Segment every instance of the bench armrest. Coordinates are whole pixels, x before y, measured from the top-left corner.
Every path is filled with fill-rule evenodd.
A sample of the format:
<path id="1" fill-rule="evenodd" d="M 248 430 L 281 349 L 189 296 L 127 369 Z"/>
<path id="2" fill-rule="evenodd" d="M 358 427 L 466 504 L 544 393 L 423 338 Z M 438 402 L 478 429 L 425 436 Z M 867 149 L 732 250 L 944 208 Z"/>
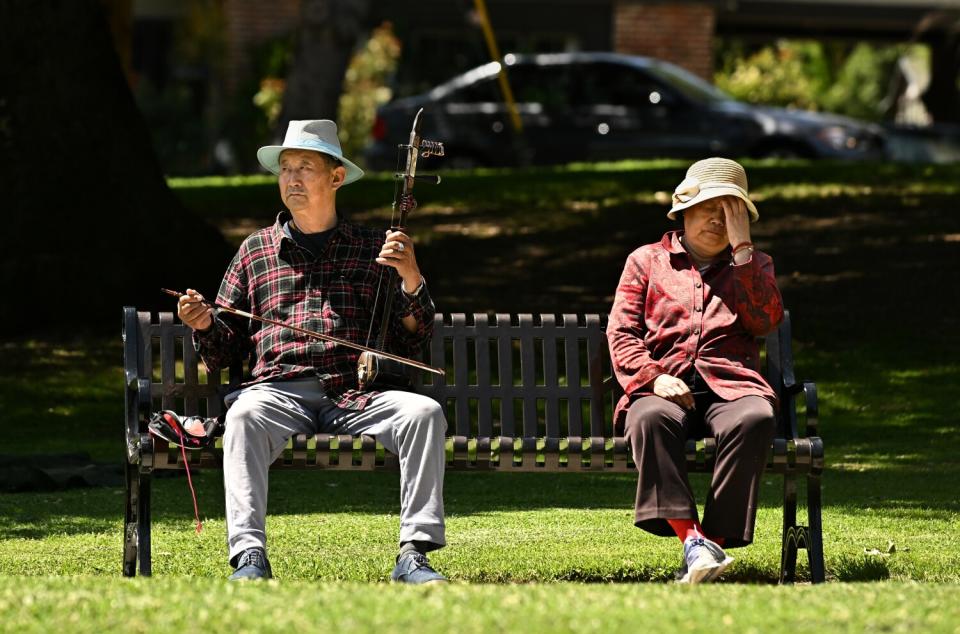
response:
<path id="1" fill-rule="evenodd" d="M 139 347 L 141 343 L 141 333 L 136 310 L 132 307 L 124 307 L 123 327 L 122 334 L 123 342 L 125 420 L 125 447 L 128 464 L 139 464 L 141 460 L 141 450 L 140 446 L 141 432 L 140 427 L 142 415 L 149 415 L 150 401 L 150 379 L 139 376 Z"/>
<path id="2" fill-rule="evenodd" d="M 801 393 L 801 391 L 804 395 L 805 405 L 805 422 L 804 431 L 806 436 L 818 436 L 819 418 L 818 393 L 815 382 L 804 382 L 801 384 L 795 384 L 785 385 L 785 389 L 791 398 Z"/>
<path id="3" fill-rule="evenodd" d="M 819 417 L 818 394 L 815 382 L 804 382 L 802 387 L 805 397 L 805 431 L 807 436 L 819 436 Z"/>

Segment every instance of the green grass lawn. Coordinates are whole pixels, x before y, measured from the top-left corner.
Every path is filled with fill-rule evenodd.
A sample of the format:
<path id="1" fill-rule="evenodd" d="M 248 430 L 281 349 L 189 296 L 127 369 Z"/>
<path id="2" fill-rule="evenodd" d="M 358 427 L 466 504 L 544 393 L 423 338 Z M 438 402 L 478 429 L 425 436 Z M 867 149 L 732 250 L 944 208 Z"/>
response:
<path id="1" fill-rule="evenodd" d="M 923 584 L 835 584 L 824 587 L 758 587 L 730 584 L 691 588 L 660 585 L 585 585 L 581 584 L 471 585 L 417 588 L 356 583 L 288 581 L 238 585 L 185 577 L 120 582 L 103 578 L 58 577 L 35 580 L 0 578 L 0 632 L 45 633 L 61 629 L 72 632 L 324 632 L 574 632 L 597 633 L 644 631 L 667 632 L 956 632 L 960 618 L 955 586 Z"/>
<path id="2" fill-rule="evenodd" d="M 630 525 L 635 479 L 621 475 L 451 473 L 446 480 L 449 547 L 431 557 L 456 583 L 444 588 L 414 589 L 385 585 L 395 552 L 399 505 L 396 473 L 277 473 L 272 476 L 269 524 L 271 558 L 278 582 L 237 588 L 227 584 L 221 474 L 205 472 L 195 479 L 206 529 L 198 536 L 192 530 L 192 506 L 184 477 L 158 478 L 154 490 L 154 580 L 120 579 L 123 496 L 119 488 L 78 489 L 51 493 L 0 494 L 0 631 L 155 629 L 186 631 L 356 629 L 624 631 L 642 628 L 682 630 L 911 631 L 960 632 L 960 462 L 956 450 L 960 372 L 956 285 L 960 264 L 960 167 L 755 163 L 747 166 L 761 215 L 753 240 L 775 258 L 779 283 L 792 314 L 799 376 L 819 383 L 827 464 L 823 480 L 825 556 L 829 583 L 818 587 L 774 587 L 779 566 L 780 479 L 765 477 L 755 545 L 739 550 L 721 585 L 683 589 L 667 583 L 679 562 L 679 540 L 650 537 Z M 520 171 L 449 173 L 442 184 L 419 192 L 421 206 L 411 219 L 422 267 L 441 312 L 600 312 L 608 309 L 623 260 L 632 248 L 657 239 L 667 228 L 665 194 L 683 177 L 682 163 L 649 162 Z M 82 338 L 66 333 L 0 343 L 0 452 L 18 454 L 84 451 L 100 462 L 121 460 L 122 392 L 118 335 Z M 183 199 L 236 242 L 243 232 L 270 222 L 277 208 L 275 183 L 256 176 L 225 184 L 211 179 L 174 182 Z M 342 208 L 359 221 L 385 225 L 392 186 L 390 179 L 375 177 L 343 189 Z M 695 479 L 701 501 L 707 481 Z"/>
<path id="3" fill-rule="evenodd" d="M 447 475 L 445 496 L 450 546 L 431 557 L 454 580 L 476 582 L 586 581 L 591 582 L 668 581 L 680 564 L 679 540 L 652 537 L 632 527 L 631 518 L 635 478 L 621 475 L 515 474 L 452 473 Z M 877 478 L 836 473 L 826 478 L 824 520 L 825 555 L 829 578 L 839 581 L 897 580 L 960 582 L 960 541 L 953 530 L 958 518 L 957 500 L 947 491 L 923 495 L 930 474 Z M 395 553 L 399 507 L 397 474 L 276 473 L 272 477 L 268 528 L 274 572 L 280 579 L 387 581 Z M 20 575 L 80 574 L 119 575 L 122 498 L 120 489 L 103 488 L 41 494 L 11 494 L 0 496 L 0 571 Z M 154 491 L 153 569 L 157 576 L 185 575 L 223 578 L 230 572 L 225 560 L 222 481 L 219 473 L 207 473 L 195 479 L 205 530 L 198 536 L 193 531 L 192 505 L 184 477 L 158 479 Z M 769 475 L 764 480 L 755 546 L 731 552 L 738 559 L 724 576 L 727 581 L 762 584 L 776 583 L 779 567 L 781 481 Z M 705 480 L 697 477 L 696 484 L 702 500 Z M 874 488 L 890 487 L 890 495 L 878 495 Z"/>

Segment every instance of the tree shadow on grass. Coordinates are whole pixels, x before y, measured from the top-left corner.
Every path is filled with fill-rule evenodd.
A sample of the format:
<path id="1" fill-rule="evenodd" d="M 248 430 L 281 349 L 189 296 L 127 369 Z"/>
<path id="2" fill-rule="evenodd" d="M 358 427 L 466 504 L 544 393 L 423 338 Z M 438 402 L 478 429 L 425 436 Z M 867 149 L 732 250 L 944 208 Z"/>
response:
<path id="1" fill-rule="evenodd" d="M 825 441 L 827 491 L 824 497 L 897 512 L 951 513 L 960 512 L 960 464 L 953 441 L 960 429 L 954 407 L 960 398 L 960 363 L 951 358 L 950 346 L 943 341 L 926 340 L 907 344 L 893 340 L 883 346 L 851 341 L 844 349 L 832 351 L 810 346 L 798 352 L 802 376 L 814 376 L 820 385 L 821 424 L 818 431 Z"/>
<path id="2" fill-rule="evenodd" d="M 625 523 L 629 525 L 636 484 L 635 476 L 615 474 L 491 474 L 454 472 L 446 475 L 444 500 L 448 517 L 467 516 L 506 511 L 532 511 L 556 508 L 576 510 L 623 509 Z M 399 473 L 288 472 L 271 473 L 268 515 L 328 513 L 399 514 Z M 113 525 L 119 528 L 124 502 L 123 489 L 106 488 L 52 493 L 24 493 L 0 495 L 0 538 L 40 538 L 53 534 L 71 534 L 102 531 Z M 191 519 L 193 510 L 186 477 L 155 478 L 152 489 L 153 519 Z M 218 519 L 224 517 L 224 499 L 221 473 L 209 472 L 192 474 L 202 517 Z M 776 505 L 776 487 L 768 487 L 771 492 L 762 499 L 762 505 Z M 705 487 L 703 478 L 696 476 L 693 481 L 698 489 Z"/>
<path id="3" fill-rule="evenodd" d="M 845 194 L 818 201 L 816 208 L 799 210 L 789 201 L 770 201 L 766 206 L 764 219 L 753 228 L 754 240 L 773 257 L 787 305 L 808 325 L 845 337 L 905 337 L 910 326 L 923 323 L 928 327 L 957 322 L 950 308 L 957 300 L 942 294 L 942 279 L 960 271 L 960 242 L 953 238 L 957 231 L 950 219 L 955 199 L 947 196 L 925 196 L 921 208 L 904 213 L 899 198 L 862 200 Z M 607 312 L 627 255 L 639 246 L 658 241 L 664 233 L 679 226 L 667 221 L 660 205 L 634 203 L 581 212 L 566 210 L 526 214 L 524 226 L 499 221 L 495 211 L 473 208 L 458 219 L 450 232 L 433 232 L 420 249 L 420 259 L 439 310 L 443 312 Z M 919 309 L 938 296 L 947 304 L 932 313 Z"/>
<path id="4" fill-rule="evenodd" d="M 409 226 L 418 244 L 419 260 L 441 312 L 606 312 L 626 256 L 638 246 L 657 241 L 664 232 L 680 226 L 665 219 L 671 190 L 682 177 L 685 163 L 667 162 L 638 169 L 630 166 L 605 170 L 545 169 L 453 174 L 443 187 L 429 190 Z M 751 183 L 760 197 L 761 221 L 751 227 L 756 243 L 773 256 L 791 307 L 809 316 L 820 310 L 824 296 L 834 305 L 848 303 L 855 311 L 889 297 L 890 293 L 872 293 L 874 286 L 849 288 L 844 294 L 830 293 L 832 285 L 861 276 L 881 280 L 878 289 L 914 292 L 914 285 L 895 285 L 918 271 L 957 271 L 956 257 L 960 243 L 943 241 L 957 232 L 953 215 L 957 194 L 950 186 L 957 169 L 937 166 L 843 165 L 817 162 L 790 164 L 761 163 L 750 165 Z M 338 204 L 358 221 L 371 226 L 387 225 L 393 182 L 376 180 L 341 191 Z M 247 188 L 196 188 L 180 190 L 185 197 L 198 196 L 196 207 L 218 217 L 222 229 L 243 223 L 244 199 L 252 199 Z M 269 211 L 255 215 L 260 225 L 273 222 L 279 203 L 257 202 Z M 229 197 L 217 204 L 216 195 Z"/>
<path id="5" fill-rule="evenodd" d="M 956 297 L 943 291 L 942 281 L 960 274 L 960 240 L 954 212 L 957 198 L 956 167 L 814 162 L 750 162 L 748 168 L 761 210 L 761 221 L 751 227 L 755 243 L 773 256 L 787 304 L 798 316 L 805 340 L 841 343 L 847 339 L 908 339 L 912 328 L 923 327 L 942 336 L 958 325 Z M 657 241 L 664 232 L 680 226 L 665 219 L 670 192 L 681 178 L 687 163 L 672 161 L 591 168 L 550 168 L 452 173 L 444 185 L 424 195 L 424 204 L 411 219 L 410 229 L 418 243 L 419 259 L 440 312 L 607 312 L 627 254 L 641 245 Z M 257 211 L 260 224 L 270 224 L 277 208 L 275 185 L 255 185 L 261 197 L 251 196 L 251 188 L 187 187 L 179 190 L 189 204 L 218 218 L 225 229 Z M 387 224 L 393 184 L 388 178 L 374 179 L 341 191 L 337 203 L 359 221 L 372 226 Z"/>
<path id="6" fill-rule="evenodd" d="M 74 535 L 100 533 L 116 530 L 119 535 L 122 529 L 123 503 L 122 490 L 114 488 L 73 490 L 50 493 L 32 493 L 0 494 L 0 540 L 15 539 L 42 539 L 55 535 Z"/>
<path id="7" fill-rule="evenodd" d="M 625 527 L 630 526 L 637 479 L 631 474 L 490 474 L 453 472 L 446 475 L 444 499 L 447 517 L 461 517 L 501 512 L 535 512 L 542 509 L 595 510 L 617 510 L 623 513 Z M 399 475 L 395 473 L 287 472 L 273 472 L 271 476 L 268 515 L 329 514 L 399 514 Z M 16 538 L 39 539 L 56 534 L 74 534 L 121 530 L 124 499 L 123 489 L 107 488 L 48 493 L 0 495 L 0 539 Z M 909 501 L 908 496 L 925 490 L 923 473 L 905 478 L 901 473 L 828 473 L 826 477 L 825 508 L 857 509 L 867 507 L 891 517 L 945 519 L 960 510 L 960 504 L 946 494 Z M 166 474 L 153 482 L 153 520 L 191 521 L 193 509 L 185 476 Z M 217 520 L 224 518 L 222 474 L 209 471 L 192 475 L 202 517 Z M 779 515 L 782 504 L 782 477 L 767 473 L 762 482 L 759 506 Z M 691 478 L 697 500 L 702 504 L 709 481 L 705 474 L 694 474 Z"/>

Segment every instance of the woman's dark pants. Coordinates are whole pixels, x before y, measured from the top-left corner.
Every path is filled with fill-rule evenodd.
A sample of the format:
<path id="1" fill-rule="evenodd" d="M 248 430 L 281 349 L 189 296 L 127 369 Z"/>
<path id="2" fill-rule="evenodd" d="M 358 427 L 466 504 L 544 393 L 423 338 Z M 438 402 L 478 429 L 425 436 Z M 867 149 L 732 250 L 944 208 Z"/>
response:
<path id="1" fill-rule="evenodd" d="M 624 433 L 639 473 L 635 512 L 635 525 L 656 535 L 675 536 L 666 519 L 697 519 L 697 510 L 686 467 L 685 446 L 687 438 L 715 437 L 717 444 L 716 461 L 702 521 L 703 530 L 708 537 L 724 538 L 724 547 L 744 546 L 752 542 L 760 482 L 775 430 L 775 416 L 773 406 L 761 396 L 747 396 L 731 401 L 722 401 L 713 393 L 697 396 L 697 410 L 688 412 L 672 402 L 657 396 L 641 397 L 628 408 Z"/>

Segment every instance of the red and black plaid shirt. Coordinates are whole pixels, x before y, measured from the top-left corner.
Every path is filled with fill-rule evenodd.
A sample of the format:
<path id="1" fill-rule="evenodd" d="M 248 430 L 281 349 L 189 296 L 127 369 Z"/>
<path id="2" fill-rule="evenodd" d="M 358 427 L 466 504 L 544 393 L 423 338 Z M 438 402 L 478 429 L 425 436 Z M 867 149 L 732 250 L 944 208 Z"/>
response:
<path id="1" fill-rule="evenodd" d="M 217 303 L 271 319 L 366 345 L 370 322 L 375 321 L 371 342 L 375 342 L 380 318 L 372 314 L 381 272 L 386 283 L 388 270 L 375 262 L 385 238 L 383 232 L 361 227 L 340 218 L 322 253 L 316 257 L 294 241 L 284 227 L 291 214 L 282 211 L 273 226 L 259 230 L 245 240 L 229 266 L 219 289 Z M 325 390 L 342 408 L 362 410 L 373 393 L 357 390 L 357 367 L 358 351 L 302 335 L 292 330 L 224 314 L 216 317 L 210 330 L 194 333 L 195 345 L 208 369 L 213 373 L 253 354 L 251 377 L 243 386 L 270 380 L 317 376 L 322 382 Z M 431 337 L 435 310 L 425 283 L 414 296 L 397 289 L 387 341 L 389 351 L 409 356 L 416 353 Z M 402 326 L 401 318 L 412 314 L 418 324 L 417 332 L 411 333 Z M 384 282 L 380 300 L 381 306 L 387 289 Z"/>

